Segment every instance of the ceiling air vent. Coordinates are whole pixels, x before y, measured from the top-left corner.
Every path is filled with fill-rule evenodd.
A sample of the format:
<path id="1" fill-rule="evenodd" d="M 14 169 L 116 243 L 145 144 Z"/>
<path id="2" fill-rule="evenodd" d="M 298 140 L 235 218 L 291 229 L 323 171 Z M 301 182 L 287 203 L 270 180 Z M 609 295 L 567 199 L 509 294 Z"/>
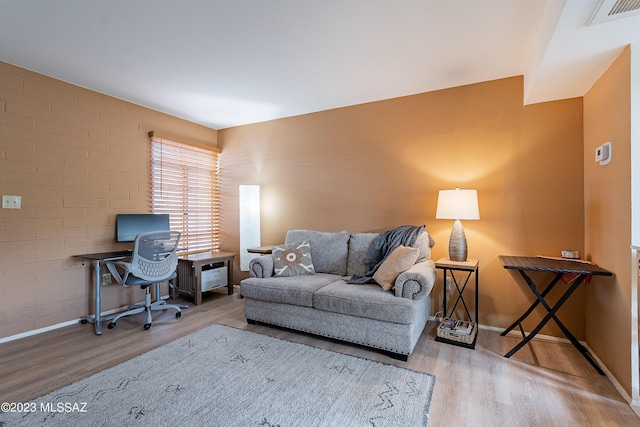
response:
<path id="1" fill-rule="evenodd" d="M 621 19 L 640 14 L 640 0 L 599 0 L 587 24 L 589 26 L 598 24 L 614 20 Z"/>

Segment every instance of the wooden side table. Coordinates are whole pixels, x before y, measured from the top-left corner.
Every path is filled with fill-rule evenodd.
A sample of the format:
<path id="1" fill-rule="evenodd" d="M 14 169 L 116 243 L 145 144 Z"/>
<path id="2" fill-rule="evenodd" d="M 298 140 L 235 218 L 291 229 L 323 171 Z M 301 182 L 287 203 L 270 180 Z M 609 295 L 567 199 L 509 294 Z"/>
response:
<path id="1" fill-rule="evenodd" d="M 272 254 L 272 250 L 273 246 L 260 246 L 262 247 L 247 248 L 247 252 L 250 253 L 254 253 L 263 255 Z"/>
<path id="2" fill-rule="evenodd" d="M 232 281 L 233 275 L 233 261 L 236 254 L 227 252 L 217 252 L 213 251 L 180 256 L 178 259 L 178 274 L 176 286 L 174 289 L 176 293 L 186 294 L 194 297 L 194 305 L 199 305 L 202 301 L 202 275 L 203 267 L 213 264 L 224 263 L 227 268 L 227 279 L 226 284 L 229 296 L 233 294 L 233 285 Z"/>
<path id="3" fill-rule="evenodd" d="M 455 311 L 458 303 L 461 302 L 464 308 L 469 320 L 473 320 L 463 297 L 463 293 L 472 274 L 475 274 L 475 323 L 478 324 L 478 284 L 479 280 L 478 267 L 478 260 L 470 259 L 463 262 L 453 261 L 446 258 L 441 258 L 436 263 L 436 268 L 443 269 L 443 304 L 445 317 L 451 317 Z M 447 291 L 446 287 L 447 271 L 449 271 L 458 294 L 457 298 L 448 316 L 447 315 Z M 463 285 L 461 287 L 458 281 L 454 274 L 454 271 L 460 271 L 468 273 L 463 283 L 459 282 Z"/>
<path id="4" fill-rule="evenodd" d="M 448 258 L 442 258 L 435 262 L 436 268 L 443 270 L 443 305 L 444 317 L 452 317 L 458 304 L 461 302 L 469 321 L 474 321 L 477 329 L 478 323 L 478 311 L 479 275 L 478 268 L 479 264 L 478 260 L 470 259 L 462 262 L 449 260 Z M 473 320 L 469 310 L 463 297 L 463 293 L 473 273 L 475 276 L 475 315 Z M 449 272 L 457 292 L 457 298 L 448 316 L 447 314 L 447 295 L 448 291 L 446 287 L 447 283 L 447 272 Z M 477 337 L 477 333 L 476 336 L 471 344 L 467 344 L 450 342 L 454 344 L 474 349 Z M 459 282 L 454 273 L 456 271 L 467 273 L 466 277 L 463 276 Z M 437 341 L 442 341 L 437 337 Z"/>

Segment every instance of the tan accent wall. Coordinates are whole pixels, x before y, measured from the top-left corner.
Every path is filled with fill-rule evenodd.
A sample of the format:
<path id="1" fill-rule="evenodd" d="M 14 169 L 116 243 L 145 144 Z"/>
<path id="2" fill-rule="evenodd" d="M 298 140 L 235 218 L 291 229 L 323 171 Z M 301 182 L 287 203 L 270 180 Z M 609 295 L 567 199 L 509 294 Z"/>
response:
<path id="1" fill-rule="evenodd" d="M 0 194 L 22 196 L 22 210 L 0 209 L 0 337 L 5 337 L 75 319 L 93 312 L 90 267 L 71 257 L 75 254 L 127 248 L 115 243 L 115 217 L 117 213 L 150 213 L 149 161 L 147 132 L 151 130 L 176 135 L 217 146 L 217 131 L 0 62 Z M 103 287 L 103 309 L 107 310 L 144 299 L 140 289 L 123 290 L 120 286 Z"/>
<path id="2" fill-rule="evenodd" d="M 562 249 L 584 249 L 583 194 L 582 99 L 578 98 L 523 107 L 523 81 L 521 76 L 500 80 L 332 110 L 218 131 L 219 144 L 222 149 L 223 248 L 238 252 L 238 184 L 260 184 L 262 209 L 261 228 L 263 246 L 281 243 L 288 229 L 302 228 L 329 231 L 347 230 L 351 232 L 382 231 L 403 224 L 424 224 L 437 242 L 432 254 L 435 259 L 448 256 L 448 242 L 452 221 L 434 220 L 439 189 L 477 188 L 481 220 L 463 221 L 469 248 L 469 257 L 480 260 L 480 323 L 496 327 L 507 327 L 534 299 L 522 279 L 504 271 L 497 255 L 559 255 Z M 584 339 L 584 293 L 581 289 L 561 310 L 560 316 L 579 339 Z M 442 289 L 439 281 L 433 292 L 434 312 L 441 307 Z M 524 325 L 529 331 L 542 315 L 537 313 Z M 556 326 L 544 328 L 542 334 L 561 335 Z"/>
<path id="3" fill-rule="evenodd" d="M 631 273 L 633 260 L 631 254 L 631 127 L 630 48 L 626 49 L 593 86 L 584 98 L 585 240 L 586 252 L 592 260 L 615 273 L 614 278 L 595 278 L 588 288 L 586 303 L 586 341 L 626 390 L 631 395 Z M 594 161 L 594 149 L 606 141 L 612 141 L 612 162 L 603 167 Z"/>
<path id="4" fill-rule="evenodd" d="M 583 171 L 582 154 L 582 99 L 573 99 L 522 107 L 523 80 L 516 77 L 217 131 L 17 68 L 0 62 L 1 193 L 22 195 L 23 210 L 0 210 L 0 338 L 74 319 L 91 312 L 91 270 L 72 258 L 73 254 L 122 248 L 114 243 L 114 221 L 116 212 L 149 212 L 147 132 L 154 129 L 222 147 L 223 249 L 238 252 L 237 185 L 260 184 L 262 195 L 262 243 L 281 243 L 288 228 L 307 228 L 319 230 L 382 231 L 403 224 L 425 224 L 436 241 L 433 258 L 446 257 L 451 221 L 434 220 L 438 190 L 457 187 L 478 189 L 481 220 L 464 222 L 471 257 L 480 260 L 480 322 L 489 326 L 506 327 L 533 299 L 521 280 L 502 269 L 498 254 L 557 254 L 566 247 L 583 249 Z M 578 295 L 563 308 L 561 316 L 580 339 L 584 338 L 583 295 Z M 115 286 L 103 289 L 105 311 L 140 298 Z M 434 308 L 439 309 L 443 290 L 434 288 Z M 552 326 L 542 333 L 559 335 Z M 537 317 L 524 326 L 532 329 Z M 243 276 L 236 267 L 236 282 Z"/>

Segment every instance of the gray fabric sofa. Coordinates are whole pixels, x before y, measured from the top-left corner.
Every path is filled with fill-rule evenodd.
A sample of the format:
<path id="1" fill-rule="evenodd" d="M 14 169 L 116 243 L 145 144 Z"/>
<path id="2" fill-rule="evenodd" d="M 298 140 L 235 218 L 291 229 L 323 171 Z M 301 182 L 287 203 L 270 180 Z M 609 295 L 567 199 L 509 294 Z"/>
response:
<path id="1" fill-rule="evenodd" d="M 431 305 L 429 296 L 436 278 L 435 266 L 430 257 L 433 242 L 426 231 L 417 238 L 413 246 L 419 249 L 419 257 L 415 265 L 397 277 L 394 290 L 386 291 L 376 283 L 364 284 L 349 284 L 344 280 L 354 275 L 364 275 L 366 271 L 365 259 L 371 245 L 378 233 L 349 233 L 345 231 L 334 233 L 305 230 L 291 230 L 286 234 L 285 244 L 309 240 L 312 260 L 316 274 L 287 277 L 273 277 L 274 263 L 271 255 L 260 256 L 249 263 L 250 277 L 241 281 L 241 294 L 244 299 L 245 315 L 249 323 L 266 323 L 350 342 L 382 350 L 395 358 L 407 361 L 425 327 L 430 313 Z"/>

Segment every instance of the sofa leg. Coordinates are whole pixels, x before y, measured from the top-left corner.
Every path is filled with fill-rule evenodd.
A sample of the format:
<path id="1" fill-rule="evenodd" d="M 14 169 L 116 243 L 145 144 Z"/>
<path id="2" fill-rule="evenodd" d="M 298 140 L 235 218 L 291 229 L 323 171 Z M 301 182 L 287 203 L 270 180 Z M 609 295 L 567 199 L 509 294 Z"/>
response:
<path id="1" fill-rule="evenodd" d="M 390 352 L 387 353 L 391 358 L 405 362 L 407 362 L 409 357 L 409 355 L 402 354 Z"/>
<path id="2" fill-rule="evenodd" d="M 247 318 L 247 320 L 246 318 L 248 324 L 252 325 L 256 325 L 258 323 L 255 320 Z"/>

